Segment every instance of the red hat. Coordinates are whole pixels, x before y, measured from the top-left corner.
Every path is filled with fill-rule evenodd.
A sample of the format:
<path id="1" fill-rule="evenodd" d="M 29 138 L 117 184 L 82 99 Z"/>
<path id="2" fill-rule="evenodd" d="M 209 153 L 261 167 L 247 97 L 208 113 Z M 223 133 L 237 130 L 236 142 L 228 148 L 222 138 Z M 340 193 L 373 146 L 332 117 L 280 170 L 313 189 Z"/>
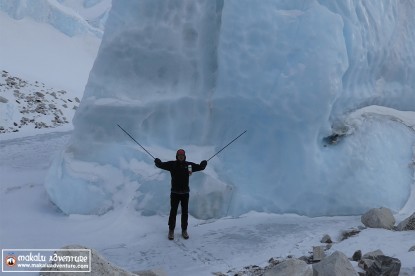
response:
<path id="1" fill-rule="evenodd" d="M 185 155 L 185 150 L 181 149 L 177 150 L 176 156 L 177 155 Z"/>

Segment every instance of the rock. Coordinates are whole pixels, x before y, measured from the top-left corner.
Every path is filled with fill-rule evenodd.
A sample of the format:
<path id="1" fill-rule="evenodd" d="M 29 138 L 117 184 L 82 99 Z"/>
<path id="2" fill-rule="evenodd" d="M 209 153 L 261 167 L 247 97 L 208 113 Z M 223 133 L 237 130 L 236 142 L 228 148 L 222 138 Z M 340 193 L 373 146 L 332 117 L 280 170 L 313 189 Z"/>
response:
<path id="1" fill-rule="evenodd" d="M 360 233 L 362 231 L 359 229 L 349 229 L 351 230 L 346 230 L 342 232 L 341 239 L 341 241 L 345 240 Z"/>
<path id="2" fill-rule="evenodd" d="M 365 213 L 361 218 L 361 222 L 366 226 L 372 228 L 377 228 L 392 229 L 395 223 L 395 219 L 390 209 L 382 207 L 380 208 L 374 208 Z"/>
<path id="3" fill-rule="evenodd" d="M 45 111 L 44 107 L 40 106 L 37 106 L 35 110 L 37 113 L 41 113 L 44 114 L 45 112 Z"/>
<path id="4" fill-rule="evenodd" d="M 397 229 L 398 231 L 402 231 L 415 230 L 415 213 L 412 214 L 412 215 L 400 223 L 398 224 Z"/>
<path id="5" fill-rule="evenodd" d="M 321 240 L 321 243 L 332 243 L 332 241 L 331 237 L 327 234 L 326 235 L 325 234 Z"/>
<path id="6" fill-rule="evenodd" d="M 289 259 L 285 261 L 284 261 L 268 270 L 264 273 L 265 276 L 278 275 L 286 275 L 307 276 L 312 276 L 313 274 L 312 268 L 305 262 L 301 260 L 295 259 Z"/>
<path id="7" fill-rule="evenodd" d="M 75 101 L 78 103 L 80 103 L 80 101 L 78 97 L 75 97 Z"/>
<path id="8" fill-rule="evenodd" d="M 358 268 L 359 267 L 365 271 L 365 273 L 367 269 L 373 265 L 375 261 L 370 259 L 361 259 L 358 264 Z"/>
<path id="9" fill-rule="evenodd" d="M 44 97 L 44 94 L 40 92 L 35 92 L 35 95 L 42 98 Z"/>
<path id="10" fill-rule="evenodd" d="M 21 124 L 23 125 L 27 125 L 29 123 L 29 119 L 25 117 L 22 117 L 20 121 Z"/>
<path id="11" fill-rule="evenodd" d="M 7 103 L 8 101 L 9 100 L 1 96 L 0 97 L 0 102 L 3 103 Z"/>
<path id="12" fill-rule="evenodd" d="M 320 261 L 325 257 L 324 248 L 323 246 L 316 246 L 314 247 L 313 248 L 313 261 Z"/>
<path id="13" fill-rule="evenodd" d="M 415 251 L 415 245 L 411 247 L 408 252 L 410 252 Z M 1 126 L 0 129 L 1 131 Z"/>
<path id="14" fill-rule="evenodd" d="M 269 265 L 271 266 L 275 266 L 280 263 L 281 263 L 281 261 L 277 259 L 271 258 L 268 260 Z"/>
<path id="15" fill-rule="evenodd" d="M 331 276 L 333 275 L 352 276 L 358 275 L 354 269 L 351 263 L 348 259 L 346 255 L 342 252 L 336 251 L 331 255 L 325 258 L 320 262 L 312 265 L 313 269 L 313 276 Z"/>
<path id="16" fill-rule="evenodd" d="M 363 255 L 362 259 L 373 259 L 373 257 L 381 255 L 385 255 L 384 254 L 381 250 L 377 249 L 379 250 L 372 251 L 367 253 Z"/>
<path id="17" fill-rule="evenodd" d="M 400 260 L 396 258 L 389 257 L 384 255 L 377 255 L 375 256 L 371 256 L 367 258 L 362 259 L 359 263 L 359 267 L 365 270 L 367 276 L 376 276 L 380 275 L 385 276 L 398 276 L 400 272 L 401 264 Z"/>
<path id="18" fill-rule="evenodd" d="M 361 250 L 358 250 L 353 254 L 352 259 L 354 261 L 360 261 L 362 257 L 362 253 Z"/>
<path id="19" fill-rule="evenodd" d="M 167 276 L 167 275 L 164 271 L 160 270 L 147 270 L 143 271 L 134 271 L 133 273 L 139 276 Z"/>

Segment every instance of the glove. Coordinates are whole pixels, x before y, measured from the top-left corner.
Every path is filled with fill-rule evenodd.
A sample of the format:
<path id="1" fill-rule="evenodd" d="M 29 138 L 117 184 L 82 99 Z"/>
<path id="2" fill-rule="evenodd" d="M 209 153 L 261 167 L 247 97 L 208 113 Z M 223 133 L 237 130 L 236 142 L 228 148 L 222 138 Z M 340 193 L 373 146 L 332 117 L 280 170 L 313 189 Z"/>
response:
<path id="1" fill-rule="evenodd" d="M 207 166 L 207 162 L 208 161 L 204 160 L 199 164 L 204 168 Z"/>
<path id="2" fill-rule="evenodd" d="M 154 162 L 156 166 L 162 165 L 160 164 L 162 163 L 161 160 L 159 158 L 155 158 Z"/>

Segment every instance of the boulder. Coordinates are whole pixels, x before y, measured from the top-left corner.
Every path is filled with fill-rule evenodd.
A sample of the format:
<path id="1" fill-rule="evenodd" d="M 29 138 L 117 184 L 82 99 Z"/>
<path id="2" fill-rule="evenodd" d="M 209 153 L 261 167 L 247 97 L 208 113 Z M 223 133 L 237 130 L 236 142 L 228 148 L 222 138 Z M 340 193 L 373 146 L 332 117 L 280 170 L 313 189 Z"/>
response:
<path id="1" fill-rule="evenodd" d="M 326 235 L 325 234 L 321 240 L 321 243 L 333 243 L 331 237 L 327 234 Z"/>
<path id="2" fill-rule="evenodd" d="M 346 255 L 341 252 L 337 251 L 332 254 L 324 259 L 320 262 L 312 265 L 313 269 L 313 276 L 331 276 L 333 275 L 352 276 L 358 275 L 354 269 L 351 263 L 348 259 Z"/>
<path id="3" fill-rule="evenodd" d="M 373 259 L 373 257 L 381 255 L 385 255 L 384 254 L 379 248 L 378 250 L 372 251 L 367 253 L 362 256 L 362 259 Z"/>
<path id="4" fill-rule="evenodd" d="M 358 265 L 366 272 L 366 276 L 376 276 L 380 275 L 385 276 L 398 276 L 400 272 L 401 264 L 399 259 L 383 255 L 373 255 L 375 256 L 370 256 L 366 258 L 362 258 Z"/>
<path id="5" fill-rule="evenodd" d="M 356 250 L 352 257 L 353 262 L 354 261 L 360 261 L 362 257 L 362 253 L 361 250 Z"/>
<path id="6" fill-rule="evenodd" d="M 363 214 L 361 218 L 361 222 L 367 227 L 373 228 L 377 228 L 392 229 L 395 223 L 395 219 L 390 209 L 382 207 L 380 208 L 374 208 Z"/>
<path id="7" fill-rule="evenodd" d="M 268 270 L 264 273 L 265 276 L 278 275 L 286 275 L 307 276 L 312 276 L 313 274 L 312 268 L 305 262 L 301 260 L 295 259 L 288 259 L 275 266 Z"/>
<path id="8" fill-rule="evenodd" d="M 6 103 L 9 101 L 7 99 L 1 96 L 0 97 L 0 102 L 2 103 Z"/>
<path id="9" fill-rule="evenodd" d="M 322 246 L 316 246 L 314 247 L 313 248 L 313 261 L 321 261 L 325 256 L 324 247 Z"/>
<path id="10" fill-rule="evenodd" d="M 397 225 L 397 230 L 402 231 L 415 230 L 415 213 L 412 214 L 412 215 Z"/>

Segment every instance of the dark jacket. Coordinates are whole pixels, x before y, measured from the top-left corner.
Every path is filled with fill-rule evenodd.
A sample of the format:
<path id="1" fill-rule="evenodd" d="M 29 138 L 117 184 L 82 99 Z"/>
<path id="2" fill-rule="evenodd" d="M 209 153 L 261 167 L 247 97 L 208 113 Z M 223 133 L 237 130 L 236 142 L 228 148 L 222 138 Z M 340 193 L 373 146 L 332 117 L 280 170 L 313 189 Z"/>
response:
<path id="1" fill-rule="evenodd" d="M 191 162 L 185 161 L 181 162 L 181 161 L 176 160 L 174 161 L 161 162 L 155 163 L 157 167 L 165 170 L 170 171 L 171 177 L 171 193 L 189 193 L 190 189 L 189 188 L 189 178 L 188 165 L 192 165 L 192 172 L 196 172 L 199 171 L 204 170 L 206 166 L 205 166 Z"/>

